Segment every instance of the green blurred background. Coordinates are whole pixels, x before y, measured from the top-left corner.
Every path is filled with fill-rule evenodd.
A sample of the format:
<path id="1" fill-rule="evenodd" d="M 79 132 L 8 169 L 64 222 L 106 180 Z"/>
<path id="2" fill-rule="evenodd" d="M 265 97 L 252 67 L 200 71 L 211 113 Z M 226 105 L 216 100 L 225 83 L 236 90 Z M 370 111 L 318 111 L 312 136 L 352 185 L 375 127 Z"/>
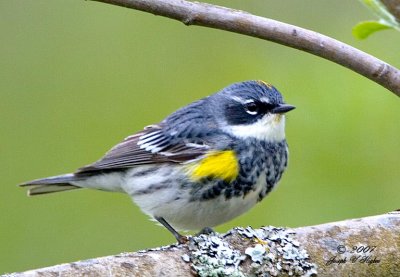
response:
<path id="1" fill-rule="evenodd" d="M 88 1 L 58 1 L 52 0 L 30 1 L 0 1 L 0 79 L 1 173 L 0 214 L 1 218 L 0 253 L 0 273 L 17 271 L 174 243 L 172 235 L 148 220 L 126 195 L 84 190 L 27 199 L 25 190 L 15 185 L 28 180 L 70 172 L 101 157 L 109 148 L 128 135 L 158 121 L 179 107 L 210 94 L 231 83 L 249 79 L 263 79 L 277 86 L 284 95 L 287 102 L 298 106 L 287 118 L 287 135 L 291 151 L 290 165 L 277 190 L 246 214 L 216 229 L 221 232 L 238 225 L 258 227 L 262 225 L 302 226 L 384 213 L 400 207 L 400 190 L 400 117 L 398 97 L 376 84 L 342 67 L 317 57 L 276 44 L 227 32 L 199 27 L 187 27 L 178 22 L 129 9 Z M 399 67 L 400 34 L 393 31 L 379 32 L 365 41 L 356 41 L 351 35 L 351 28 L 359 21 L 374 18 L 358 1 L 325 1 L 260 0 L 256 1 L 218 1 L 214 2 L 315 30 L 355 46 Z"/>

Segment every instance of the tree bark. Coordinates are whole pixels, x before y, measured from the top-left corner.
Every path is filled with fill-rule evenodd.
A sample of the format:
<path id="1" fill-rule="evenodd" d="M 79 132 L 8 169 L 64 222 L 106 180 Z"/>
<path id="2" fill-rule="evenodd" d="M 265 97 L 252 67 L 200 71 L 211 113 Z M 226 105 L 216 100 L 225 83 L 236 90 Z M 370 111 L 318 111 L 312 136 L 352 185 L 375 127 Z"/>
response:
<path id="1" fill-rule="evenodd" d="M 189 237 L 188 243 L 180 245 L 175 244 L 159 248 L 92 259 L 18 273 L 7 274 L 2 276 L 24 277 L 29 276 L 136 276 L 210 276 L 215 273 L 221 276 L 261 276 L 267 272 L 272 276 L 400 276 L 400 211 L 381 215 L 342 221 L 313 226 L 296 228 L 288 228 L 264 227 L 260 229 L 244 228 L 235 228 L 225 234 L 202 235 L 195 237 Z"/>

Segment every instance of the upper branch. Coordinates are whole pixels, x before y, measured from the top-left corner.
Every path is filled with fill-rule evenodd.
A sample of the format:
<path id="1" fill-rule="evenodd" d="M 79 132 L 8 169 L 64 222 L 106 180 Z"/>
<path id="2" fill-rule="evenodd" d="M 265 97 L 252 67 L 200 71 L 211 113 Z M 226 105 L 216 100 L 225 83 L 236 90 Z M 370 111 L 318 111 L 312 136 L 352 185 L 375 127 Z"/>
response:
<path id="1" fill-rule="evenodd" d="M 204 3 L 181 0 L 92 0 L 139 10 L 166 17 L 178 20 L 187 25 L 197 25 L 219 29 L 255 37 L 274 42 L 311 53 L 344 66 L 370 79 L 386 88 L 400 97 L 400 71 L 396 68 L 370 55 L 351 46 L 329 37 L 303 28 L 258 16 L 242 11 Z"/>

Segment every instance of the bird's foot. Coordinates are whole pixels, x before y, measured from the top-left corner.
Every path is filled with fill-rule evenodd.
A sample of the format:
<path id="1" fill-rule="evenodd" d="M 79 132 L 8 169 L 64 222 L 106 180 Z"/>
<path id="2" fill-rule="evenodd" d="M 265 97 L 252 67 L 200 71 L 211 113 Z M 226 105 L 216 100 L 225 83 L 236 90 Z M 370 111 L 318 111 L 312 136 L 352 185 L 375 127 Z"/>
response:
<path id="1" fill-rule="evenodd" d="M 159 222 L 171 232 L 174 236 L 180 245 L 181 244 L 185 244 L 189 241 L 188 237 L 182 235 L 175 230 L 163 217 L 155 217 L 155 219 Z"/>

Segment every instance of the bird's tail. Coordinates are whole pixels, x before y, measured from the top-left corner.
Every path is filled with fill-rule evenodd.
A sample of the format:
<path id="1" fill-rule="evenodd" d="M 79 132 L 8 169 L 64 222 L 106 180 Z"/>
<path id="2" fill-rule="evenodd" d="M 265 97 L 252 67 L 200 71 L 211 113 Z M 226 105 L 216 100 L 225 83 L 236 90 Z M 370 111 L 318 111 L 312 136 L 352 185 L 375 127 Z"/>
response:
<path id="1" fill-rule="evenodd" d="M 19 186 L 24 187 L 29 187 L 28 194 L 30 196 L 45 194 L 50 193 L 64 191 L 81 188 L 78 186 L 71 184 L 71 182 L 78 181 L 79 178 L 73 174 L 65 174 L 62 175 L 40 179 L 35 180 L 24 183 Z"/>

